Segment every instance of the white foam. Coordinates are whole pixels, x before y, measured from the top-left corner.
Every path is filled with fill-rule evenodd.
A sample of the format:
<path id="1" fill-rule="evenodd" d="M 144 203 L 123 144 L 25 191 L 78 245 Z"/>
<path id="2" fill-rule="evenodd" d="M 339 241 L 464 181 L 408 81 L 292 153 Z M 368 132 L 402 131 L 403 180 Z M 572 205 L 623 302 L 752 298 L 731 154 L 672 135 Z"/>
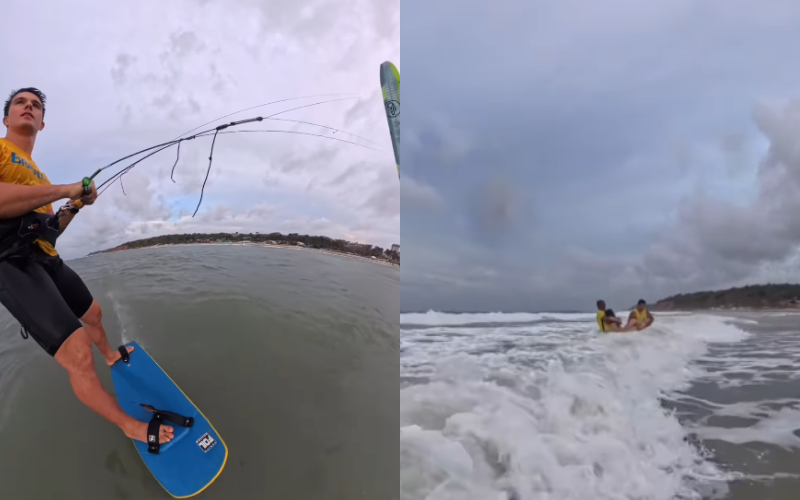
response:
<path id="1" fill-rule="evenodd" d="M 401 496 L 403 500 L 539 499 L 568 500 L 644 498 L 658 500 L 701 498 L 699 485 L 715 484 L 727 477 L 684 440 L 687 431 L 659 405 L 659 396 L 684 387 L 703 371 L 689 362 L 705 353 L 710 342 L 737 342 L 747 336 L 722 317 L 701 315 L 658 315 L 657 323 L 643 333 L 630 335 L 598 335 L 593 315 L 559 315 L 571 328 L 553 328 L 553 324 L 536 324 L 544 315 L 526 314 L 451 315 L 431 312 L 420 315 L 403 315 L 401 323 L 439 327 L 402 329 L 401 376 L 423 377 L 400 391 Z M 463 324 L 496 323 L 492 328 L 466 328 Z"/>
<path id="2" fill-rule="evenodd" d="M 115 293 L 109 290 L 106 295 L 111 302 L 119 325 L 120 336 L 123 344 L 126 344 L 133 340 L 129 327 L 130 321 L 130 315 L 127 306 L 121 301 L 117 299 Z"/>
<path id="3" fill-rule="evenodd" d="M 425 313 L 403 313 L 400 318 L 401 324 L 426 325 L 462 325 L 482 323 L 518 323 L 548 320 L 563 320 L 592 319 L 596 315 L 592 313 L 571 314 L 567 313 L 463 313 L 456 314 L 429 311 Z"/>
<path id="4" fill-rule="evenodd" d="M 800 410 L 789 408 L 783 408 L 773 412 L 766 418 L 762 418 L 752 425 L 744 427 L 737 427 L 729 428 L 705 426 L 697 426 L 692 429 L 698 436 L 704 439 L 716 439 L 738 444 L 757 442 L 771 444 L 785 448 L 800 448 L 800 437 L 794 434 L 800 427 Z M 735 412 L 728 410 L 729 415 Z"/>

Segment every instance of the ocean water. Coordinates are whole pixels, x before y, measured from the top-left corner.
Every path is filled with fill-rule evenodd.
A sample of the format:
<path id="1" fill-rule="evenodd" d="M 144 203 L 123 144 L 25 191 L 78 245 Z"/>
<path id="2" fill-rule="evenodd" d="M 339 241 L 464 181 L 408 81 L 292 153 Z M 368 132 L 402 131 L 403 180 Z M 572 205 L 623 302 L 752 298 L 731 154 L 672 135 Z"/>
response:
<path id="1" fill-rule="evenodd" d="M 204 500 L 274 499 L 367 500 L 396 498 L 398 461 L 396 436 L 398 359 L 399 269 L 357 260 L 305 251 L 237 245 L 163 247 L 99 255 L 70 262 L 103 307 L 105 326 L 112 346 L 135 339 L 146 349 L 207 416 L 229 448 L 228 463 L 219 478 L 196 498 Z M 22 340 L 17 323 L 0 307 L 0 500 L 80 499 L 87 500 L 171 499 L 149 472 L 128 437 L 76 400 L 64 370 L 31 339 Z M 94 362 L 101 381 L 112 392 L 110 373 L 98 353 Z"/>
<path id="2" fill-rule="evenodd" d="M 405 500 L 680 500 L 720 499 L 757 500 L 798 498 L 800 463 L 800 389 L 795 368 L 800 357 L 800 316 L 781 314 L 655 314 L 657 322 L 643 333 L 606 336 L 598 332 L 593 314 L 450 314 L 430 312 L 401 314 L 400 451 L 400 497 Z"/>

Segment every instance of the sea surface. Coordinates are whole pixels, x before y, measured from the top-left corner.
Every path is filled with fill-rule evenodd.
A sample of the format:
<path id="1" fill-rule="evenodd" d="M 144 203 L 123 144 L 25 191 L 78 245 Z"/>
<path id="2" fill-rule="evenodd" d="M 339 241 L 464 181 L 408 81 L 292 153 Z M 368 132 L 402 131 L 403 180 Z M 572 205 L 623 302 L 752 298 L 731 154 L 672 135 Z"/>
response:
<path id="1" fill-rule="evenodd" d="M 400 498 L 406 500 L 798 500 L 800 489 L 800 315 L 788 313 L 655 314 L 656 322 L 641 334 L 605 335 L 598 332 L 593 314 L 450 314 L 430 312 L 401 314 L 400 461 Z"/>
<path id="2" fill-rule="evenodd" d="M 112 346 L 135 339 L 154 357 L 214 425 L 229 448 L 228 463 L 219 478 L 197 498 L 205 500 L 269 499 L 372 500 L 397 498 L 397 395 L 399 336 L 399 269 L 357 260 L 309 252 L 241 245 L 163 247 L 99 255 L 68 262 L 84 279 L 103 308 L 105 326 Z M 31 339 L 22 340 L 17 323 L 0 307 L 0 498 L 12 500 L 74 499 L 91 500 L 171 498 L 153 478 L 127 436 L 77 401 L 64 370 Z M 96 367 L 104 386 L 113 391 L 109 370 L 96 351 Z"/>

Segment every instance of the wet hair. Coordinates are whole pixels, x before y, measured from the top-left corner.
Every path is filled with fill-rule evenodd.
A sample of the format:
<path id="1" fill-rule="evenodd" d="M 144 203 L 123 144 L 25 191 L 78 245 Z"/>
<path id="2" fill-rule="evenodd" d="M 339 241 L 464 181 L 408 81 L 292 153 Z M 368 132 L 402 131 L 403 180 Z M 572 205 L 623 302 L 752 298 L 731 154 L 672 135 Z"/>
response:
<path id="1" fill-rule="evenodd" d="M 601 309 L 605 304 L 604 300 L 597 300 L 597 302 L 596 304 L 598 309 Z"/>
<path id="2" fill-rule="evenodd" d="M 26 87 L 11 92 L 8 98 L 5 102 L 4 107 L 4 117 L 8 116 L 11 104 L 14 98 L 21 93 L 28 92 L 33 94 L 38 97 L 42 104 L 42 116 L 44 116 L 45 111 L 46 97 L 44 93 L 40 90 L 34 87 Z"/>
<path id="3" fill-rule="evenodd" d="M 640 299 L 637 304 L 638 305 L 646 305 L 646 303 L 644 299 Z"/>

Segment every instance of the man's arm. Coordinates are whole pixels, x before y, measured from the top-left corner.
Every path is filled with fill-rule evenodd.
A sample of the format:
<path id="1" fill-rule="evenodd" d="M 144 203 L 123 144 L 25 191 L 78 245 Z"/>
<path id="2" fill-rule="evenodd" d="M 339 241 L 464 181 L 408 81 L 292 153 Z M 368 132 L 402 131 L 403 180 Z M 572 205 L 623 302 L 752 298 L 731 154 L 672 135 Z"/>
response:
<path id="1" fill-rule="evenodd" d="M 62 233 L 70 223 L 77 213 L 73 213 L 70 209 L 70 204 L 79 210 L 84 206 L 93 204 L 99 195 L 93 180 L 90 187 L 90 194 L 85 194 L 79 198 L 73 199 L 61 209 L 64 209 L 62 214 L 59 218 L 59 228 Z M 82 193 L 86 192 L 82 189 Z"/>
<path id="2" fill-rule="evenodd" d="M 83 193 L 83 188 L 80 182 L 67 185 L 45 185 L 37 186 L 19 185 L 0 182 L 0 219 L 7 219 L 27 214 L 39 208 L 64 198 L 74 199 L 80 197 Z"/>
<path id="3" fill-rule="evenodd" d="M 68 226 L 76 214 L 68 211 L 59 217 L 59 229 L 62 233 Z"/>

